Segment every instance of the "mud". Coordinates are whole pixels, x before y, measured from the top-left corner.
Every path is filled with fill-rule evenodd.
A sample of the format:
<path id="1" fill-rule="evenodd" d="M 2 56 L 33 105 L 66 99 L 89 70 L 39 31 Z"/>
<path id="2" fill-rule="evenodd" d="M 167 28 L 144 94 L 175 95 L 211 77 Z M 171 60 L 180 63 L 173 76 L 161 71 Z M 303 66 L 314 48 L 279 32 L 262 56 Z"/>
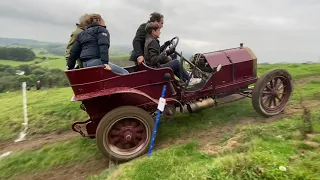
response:
<path id="1" fill-rule="evenodd" d="M 32 138 L 27 139 L 23 141 L 18 142 L 8 141 L 0 143 L 0 154 L 12 151 L 12 152 L 16 152 L 24 150 L 34 150 L 39 149 L 43 146 L 47 144 L 55 143 L 57 142 L 69 140 L 75 137 L 79 136 L 81 135 L 75 132 L 71 131 L 70 132 L 60 133 L 62 134 L 53 133 L 41 136 L 37 136 Z"/>
<path id="2" fill-rule="evenodd" d="M 87 179 L 88 176 L 101 173 L 108 168 L 108 164 L 109 164 L 108 160 L 104 159 L 94 159 L 89 161 L 83 162 L 76 164 L 68 165 L 61 167 L 53 168 L 49 170 L 41 172 L 36 173 L 32 173 L 25 175 L 19 176 L 12 179 L 19 180 L 45 180 L 43 179 L 50 180 L 65 180 L 63 179 L 72 180 L 83 180 Z"/>

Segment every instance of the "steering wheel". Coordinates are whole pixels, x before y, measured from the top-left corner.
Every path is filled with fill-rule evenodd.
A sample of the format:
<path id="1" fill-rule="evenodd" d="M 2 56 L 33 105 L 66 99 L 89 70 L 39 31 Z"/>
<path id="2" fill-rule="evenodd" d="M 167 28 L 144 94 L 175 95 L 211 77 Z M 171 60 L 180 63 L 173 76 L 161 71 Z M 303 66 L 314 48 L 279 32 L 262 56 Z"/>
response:
<path id="1" fill-rule="evenodd" d="M 179 37 L 177 36 L 175 37 L 170 40 L 170 44 L 167 48 L 162 51 L 165 51 L 168 47 L 170 49 L 171 48 L 175 49 L 177 46 L 179 42 Z M 177 41 L 174 41 L 175 40 Z"/>

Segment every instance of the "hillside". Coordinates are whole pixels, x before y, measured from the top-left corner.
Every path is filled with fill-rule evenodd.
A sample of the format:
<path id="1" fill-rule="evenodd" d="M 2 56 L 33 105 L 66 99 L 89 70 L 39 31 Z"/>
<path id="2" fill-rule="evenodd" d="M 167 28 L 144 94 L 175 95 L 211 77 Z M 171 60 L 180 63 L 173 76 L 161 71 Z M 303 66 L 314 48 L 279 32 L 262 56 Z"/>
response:
<path id="1" fill-rule="evenodd" d="M 293 76 L 295 83 L 294 95 L 284 114 L 270 118 L 262 118 L 253 110 L 250 99 L 243 100 L 208 109 L 196 114 L 179 114 L 170 121 L 162 121 L 159 128 L 156 141 L 155 150 L 151 158 L 143 157 L 124 164 L 109 164 L 108 160 L 101 155 L 96 146 L 94 139 L 83 138 L 70 130 L 72 122 L 86 119 L 87 115 L 79 108 L 80 103 L 73 103 L 69 100 L 73 94 L 71 87 L 37 91 L 28 91 L 28 116 L 29 120 L 27 140 L 22 142 L 14 143 L 22 127 L 23 117 L 21 92 L 13 92 L 0 94 L 0 107 L 4 113 L 0 114 L 0 155 L 9 152 L 9 156 L 0 160 L 0 179 L 70 179 L 153 179 L 158 176 L 167 179 L 240 179 L 250 178 L 281 179 L 315 179 L 320 176 L 319 161 L 320 155 L 318 149 L 320 128 L 318 123 L 320 108 L 320 66 L 308 65 L 288 64 L 290 65 L 270 65 L 260 66 L 258 71 L 260 75 L 270 68 L 279 67 L 287 69 Z M 301 94 L 304 98 L 304 104 L 311 109 L 311 114 L 314 133 L 308 135 L 306 139 L 301 139 L 300 132 L 302 119 L 300 114 L 304 111 L 299 104 Z M 287 171 L 278 170 L 280 166 L 285 166 Z"/>
<path id="2" fill-rule="evenodd" d="M 67 39 L 65 43 L 44 42 L 30 39 L 10 38 L 1 38 L 0 36 L 0 46 L 16 46 L 33 48 L 35 50 L 39 50 L 41 55 L 42 54 L 51 54 L 59 56 L 64 56 L 65 54 L 65 50 L 67 43 L 69 40 Z M 110 48 L 110 56 L 129 55 L 129 54 L 132 50 L 132 46 L 130 45 L 120 45 L 112 44 Z"/>

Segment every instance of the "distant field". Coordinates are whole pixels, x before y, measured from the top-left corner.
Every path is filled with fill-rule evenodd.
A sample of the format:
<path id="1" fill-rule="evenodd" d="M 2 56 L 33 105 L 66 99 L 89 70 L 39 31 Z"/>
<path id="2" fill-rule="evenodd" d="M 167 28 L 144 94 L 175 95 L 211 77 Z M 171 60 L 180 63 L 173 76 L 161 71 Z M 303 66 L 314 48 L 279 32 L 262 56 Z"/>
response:
<path id="1" fill-rule="evenodd" d="M 56 68 L 64 70 L 66 66 L 66 61 L 64 57 L 63 56 L 45 55 L 37 55 L 37 57 L 57 58 L 59 59 L 49 60 L 48 59 L 46 60 L 38 59 L 38 58 L 32 61 L 24 62 L 8 60 L 0 60 L 0 64 L 8 65 L 13 66 L 18 66 L 24 64 L 31 64 L 38 65 L 42 67 L 52 68 Z M 129 61 L 129 57 L 127 56 L 111 56 L 110 59 L 110 61 L 118 65 L 122 66 L 126 66 L 133 65 L 133 62 Z"/>

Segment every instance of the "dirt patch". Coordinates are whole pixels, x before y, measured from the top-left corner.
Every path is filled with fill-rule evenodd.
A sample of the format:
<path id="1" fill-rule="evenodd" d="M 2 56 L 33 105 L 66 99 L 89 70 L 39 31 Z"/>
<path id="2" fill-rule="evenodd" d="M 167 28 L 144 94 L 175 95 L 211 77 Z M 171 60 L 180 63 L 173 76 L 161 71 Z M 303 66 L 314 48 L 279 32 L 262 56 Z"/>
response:
<path id="1" fill-rule="evenodd" d="M 237 135 L 233 137 L 227 141 L 226 145 L 222 146 L 216 145 L 216 143 L 209 143 L 204 146 L 201 147 L 203 148 L 199 151 L 207 152 L 209 156 L 215 156 L 217 155 L 225 152 L 234 149 L 239 146 L 243 138 L 241 134 L 237 134 Z"/>
<path id="2" fill-rule="evenodd" d="M 16 142 L 16 143 L 11 141 L 11 142 L 8 141 L 0 143 L 0 154 L 11 151 L 14 152 L 25 150 L 35 150 L 40 148 L 44 145 L 61 141 L 64 141 L 69 140 L 75 137 L 76 137 L 81 135 L 75 132 L 71 131 L 70 132 L 60 133 L 62 134 L 53 133 L 41 136 L 36 137 L 36 136 L 31 138 L 24 141 Z"/>
<path id="3" fill-rule="evenodd" d="M 101 159 L 95 159 L 75 164 L 67 165 L 62 167 L 52 168 L 49 170 L 41 172 L 27 174 L 25 175 L 18 176 L 12 179 L 19 180 L 41 180 L 45 179 L 48 180 L 60 180 L 64 179 L 73 180 L 82 180 L 87 179 L 88 176 L 96 174 L 100 174 L 108 168 L 109 162 L 107 159 L 103 158 Z"/>

